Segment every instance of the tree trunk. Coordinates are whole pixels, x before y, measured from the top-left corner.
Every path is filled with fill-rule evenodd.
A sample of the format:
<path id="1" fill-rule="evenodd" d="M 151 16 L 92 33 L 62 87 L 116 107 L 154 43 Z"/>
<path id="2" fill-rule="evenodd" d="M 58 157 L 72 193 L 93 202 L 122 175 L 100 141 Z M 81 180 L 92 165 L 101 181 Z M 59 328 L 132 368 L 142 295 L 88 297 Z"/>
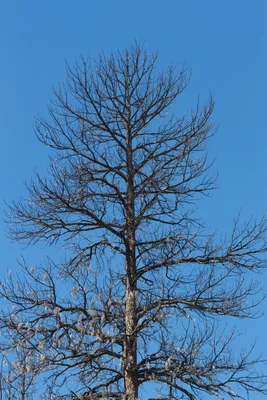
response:
<path id="1" fill-rule="evenodd" d="M 138 381 L 136 368 L 137 360 L 137 345 L 136 328 L 137 324 L 136 311 L 136 283 L 135 279 L 136 275 L 135 244 L 134 221 L 134 200 L 133 198 L 134 194 L 130 183 L 129 181 L 128 204 L 128 246 L 126 260 L 126 302 L 125 325 L 125 331 L 126 335 L 125 346 L 124 375 L 125 394 L 127 400 L 138 400 Z"/>
<path id="2" fill-rule="evenodd" d="M 127 400 L 138 400 L 138 381 L 136 368 L 137 358 L 137 353 L 136 332 L 135 334 L 136 326 L 136 302 L 135 285 L 133 284 L 127 279 L 126 292 L 126 316 L 125 320 L 126 326 L 125 356 L 124 375 L 125 394 Z"/>
<path id="3" fill-rule="evenodd" d="M 136 328 L 137 324 L 136 307 L 136 270 L 135 247 L 135 221 L 134 188 L 134 181 L 132 153 L 132 143 L 130 123 L 130 103 L 128 87 L 126 84 L 126 94 L 128 110 L 127 113 L 127 119 L 128 123 L 126 127 L 127 133 L 127 205 L 127 213 L 126 217 L 127 229 L 126 270 L 126 302 L 125 325 L 125 332 L 126 336 L 124 354 L 125 358 L 124 363 L 124 383 L 126 399 L 129 400 L 138 400 L 138 379 L 136 367 L 137 363 L 137 343 Z"/>

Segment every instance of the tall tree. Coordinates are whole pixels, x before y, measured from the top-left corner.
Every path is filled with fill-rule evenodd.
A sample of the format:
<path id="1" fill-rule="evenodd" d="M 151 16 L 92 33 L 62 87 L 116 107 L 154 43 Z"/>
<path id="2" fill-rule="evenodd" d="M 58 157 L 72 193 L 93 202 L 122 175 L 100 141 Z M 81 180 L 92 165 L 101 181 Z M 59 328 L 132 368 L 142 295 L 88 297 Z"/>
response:
<path id="1" fill-rule="evenodd" d="M 239 398 L 252 391 L 267 394 L 265 376 L 254 368 L 257 361 L 253 358 L 251 349 L 237 356 L 230 350 L 234 334 L 221 330 L 217 324 L 223 316 L 242 318 L 254 316 L 260 299 L 257 285 L 244 279 L 246 274 L 266 267 L 266 220 L 250 221 L 241 227 L 236 219 L 229 239 L 221 241 L 216 234 L 209 234 L 194 213 L 195 202 L 214 187 L 206 154 L 206 140 L 214 133 L 210 119 L 214 105 L 212 97 L 204 107 L 198 106 L 187 116 L 176 117 L 174 103 L 188 85 L 187 70 L 176 73 L 172 66 L 162 73 L 158 72 L 156 65 L 157 56 L 148 54 L 141 46 L 135 45 L 129 49 L 99 58 L 95 63 L 83 60 L 73 68 L 67 67 L 67 83 L 54 92 L 55 97 L 49 108 L 50 118 L 37 120 L 36 133 L 39 140 L 54 150 L 47 177 L 38 175 L 28 187 L 29 200 L 16 203 L 11 207 L 12 236 L 15 240 L 30 243 L 44 241 L 49 244 L 65 244 L 66 259 L 60 264 L 47 260 L 45 265 L 33 268 L 23 263 L 26 279 L 11 275 L 1 286 L 1 295 L 12 307 L 1 312 L 0 326 L 5 335 L 4 350 L 12 352 L 18 345 L 30 353 L 35 375 L 42 375 L 45 382 L 44 398 L 119 399 L 137 400 L 144 396 L 144 388 L 155 386 L 160 393 L 157 398 L 197 400 L 206 394 L 221 398 Z"/>

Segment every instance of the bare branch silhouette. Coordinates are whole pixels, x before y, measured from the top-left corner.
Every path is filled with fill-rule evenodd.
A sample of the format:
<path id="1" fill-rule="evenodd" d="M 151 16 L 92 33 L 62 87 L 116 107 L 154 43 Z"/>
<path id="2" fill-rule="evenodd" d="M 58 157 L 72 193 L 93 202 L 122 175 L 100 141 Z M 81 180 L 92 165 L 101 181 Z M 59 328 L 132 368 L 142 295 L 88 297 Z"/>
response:
<path id="1" fill-rule="evenodd" d="M 210 119 L 214 106 L 212 97 L 202 108 L 198 103 L 189 115 L 175 116 L 173 104 L 186 88 L 189 75 L 184 68 L 178 74 L 172 66 L 160 74 L 156 68 L 157 55 L 148 54 L 139 44 L 106 57 L 102 54 L 94 64 L 84 58 L 73 68 L 67 65 L 67 83 L 54 91 L 54 99 L 49 108 L 50 120 L 38 119 L 36 129 L 37 138 L 53 151 L 47 176 L 37 175 L 28 186 L 29 197 L 10 206 L 11 234 L 14 240 L 32 244 L 42 241 L 49 244 L 64 243 L 67 258 L 59 265 L 48 259 L 43 265 L 33 268 L 22 262 L 24 277 L 11 275 L 0 286 L 1 297 L 12 307 L 2 309 L 0 316 L 0 328 L 3 333 L 2 349 L 12 355 L 18 347 L 30 353 L 35 375 L 43 379 L 43 399 L 140 399 L 148 381 L 162 392 L 155 398 L 196 400 L 206 393 L 222 399 L 239 399 L 254 391 L 267 395 L 266 376 L 258 371 L 260 360 L 254 358 L 253 347 L 236 355 L 231 349 L 234 333 L 220 328 L 220 317 L 252 318 L 257 316 L 262 298 L 259 286 L 245 275 L 266 269 L 266 220 L 252 220 L 243 226 L 236 220 L 229 238 L 221 241 L 216 234 L 208 233 L 204 225 L 195 216 L 194 207 L 199 197 L 214 189 L 214 178 L 211 174 L 206 152 L 206 142 L 214 132 Z"/>

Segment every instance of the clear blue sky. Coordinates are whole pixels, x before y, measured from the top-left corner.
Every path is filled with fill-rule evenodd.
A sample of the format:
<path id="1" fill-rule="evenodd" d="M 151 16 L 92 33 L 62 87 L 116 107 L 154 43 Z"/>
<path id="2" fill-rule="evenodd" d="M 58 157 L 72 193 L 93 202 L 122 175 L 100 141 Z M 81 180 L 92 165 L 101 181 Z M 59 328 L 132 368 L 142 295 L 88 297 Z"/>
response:
<path id="1" fill-rule="evenodd" d="M 214 119 L 219 128 L 216 137 L 210 141 L 210 155 L 217 158 L 215 166 L 219 173 L 218 190 L 208 201 L 203 201 L 200 210 L 212 228 L 224 233 L 230 230 L 232 219 L 242 206 L 242 216 L 267 214 L 267 136 L 266 127 L 267 87 L 267 0 L 169 0 L 165 1 L 155 0 L 48 0 L 44 1 L 22 0 L 1 1 L 0 18 L 0 119 L 1 135 L 0 158 L 0 189 L 1 275 L 5 275 L 8 268 L 16 268 L 16 258 L 23 252 L 19 245 L 10 243 L 4 233 L 4 200 L 9 203 L 25 193 L 24 181 L 30 179 L 34 167 L 42 171 L 47 163 L 47 152 L 36 140 L 33 133 L 33 120 L 36 113 L 46 116 L 46 107 L 52 92 L 52 86 L 64 80 L 64 59 L 71 63 L 82 55 L 95 57 L 102 49 L 106 52 L 129 45 L 134 39 L 142 40 L 150 51 L 159 50 L 160 66 L 166 66 L 172 61 L 178 66 L 184 63 L 192 72 L 191 83 L 184 97 L 185 103 L 194 105 L 199 94 L 203 102 L 212 90 L 216 100 Z M 259 352 L 267 354 L 266 343 L 267 313 L 260 320 L 240 325 L 240 329 L 247 330 L 246 341 L 257 339 Z M 40 257 L 39 251 L 30 248 L 26 251 L 28 259 Z M 265 292 L 267 292 L 267 274 L 261 278 Z M 267 302 L 263 309 L 267 311 Z"/>

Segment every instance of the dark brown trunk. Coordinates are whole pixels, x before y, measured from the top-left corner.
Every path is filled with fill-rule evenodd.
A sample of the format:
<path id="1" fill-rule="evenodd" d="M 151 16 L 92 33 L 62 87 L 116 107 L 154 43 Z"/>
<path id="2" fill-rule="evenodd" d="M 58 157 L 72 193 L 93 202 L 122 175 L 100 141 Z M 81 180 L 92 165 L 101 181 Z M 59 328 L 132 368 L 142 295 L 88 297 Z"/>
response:
<path id="1" fill-rule="evenodd" d="M 138 381 L 136 368 L 137 360 L 137 347 L 136 328 L 137 324 L 136 311 L 136 284 L 135 280 L 136 270 L 135 252 L 134 215 L 134 201 L 133 196 L 134 196 L 132 184 L 129 181 L 128 204 L 128 245 L 126 261 L 126 303 L 125 326 L 126 333 L 125 348 L 125 372 L 124 377 L 126 400 L 134 400 L 138 399 Z"/>
<path id="2" fill-rule="evenodd" d="M 138 381 L 136 367 L 137 360 L 136 357 L 137 352 L 136 339 L 136 302 L 135 285 L 132 285 L 128 280 L 126 287 L 126 314 L 125 323 L 126 323 L 125 362 L 124 380 L 125 388 L 125 393 L 127 400 L 138 400 Z"/>
<path id="3" fill-rule="evenodd" d="M 125 330 L 126 336 L 124 354 L 125 352 L 124 369 L 124 383 L 126 399 L 129 400 L 138 400 L 138 379 L 136 367 L 137 365 L 137 343 L 136 328 L 137 324 L 136 307 L 136 270 L 135 247 L 135 241 L 134 188 L 134 180 L 132 156 L 132 142 L 130 128 L 130 101 L 128 101 L 128 110 L 127 115 L 128 125 L 126 126 L 127 134 L 127 174 L 128 178 L 127 183 L 127 236 L 128 240 L 127 244 L 126 267 L 126 302 L 125 325 Z M 125 97 L 128 98 L 128 90 Z"/>

